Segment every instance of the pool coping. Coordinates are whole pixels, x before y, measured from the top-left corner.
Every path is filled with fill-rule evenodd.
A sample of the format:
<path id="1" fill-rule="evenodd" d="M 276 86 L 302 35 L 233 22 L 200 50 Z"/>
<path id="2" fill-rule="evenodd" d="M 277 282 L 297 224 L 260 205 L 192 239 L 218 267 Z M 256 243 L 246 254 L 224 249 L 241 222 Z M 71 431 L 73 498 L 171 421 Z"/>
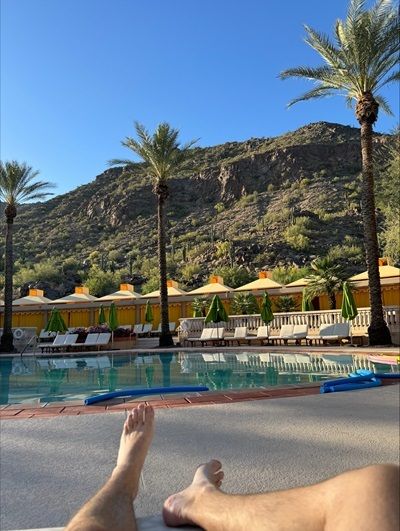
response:
<path id="1" fill-rule="evenodd" d="M 61 402 L 57 403 L 53 402 L 44 404 L 39 407 L 34 404 L 9 404 L 0 406 L 0 420 L 14 420 L 36 418 L 51 418 L 69 415 L 102 414 L 117 412 L 125 412 L 131 409 L 135 403 L 144 402 L 151 405 L 157 409 L 163 409 L 224 404 L 233 404 L 238 402 L 315 395 L 320 393 L 320 382 L 300 385 L 290 385 L 274 389 L 259 389 L 234 390 L 215 392 L 201 392 L 182 395 L 159 396 L 143 399 L 116 399 L 110 400 L 101 405 L 94 405 L 86 406 L 80 401 Z M 400 379 L 382 380 L 382 385 L 395 385 L 400 383 Z"/>

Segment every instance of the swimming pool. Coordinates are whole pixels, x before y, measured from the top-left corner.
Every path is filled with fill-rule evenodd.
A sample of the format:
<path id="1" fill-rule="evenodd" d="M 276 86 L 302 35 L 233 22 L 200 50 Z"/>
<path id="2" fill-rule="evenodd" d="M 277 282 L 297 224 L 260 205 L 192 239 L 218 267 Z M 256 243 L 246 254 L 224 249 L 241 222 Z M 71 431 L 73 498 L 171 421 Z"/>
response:
<path id="1" fill-rule="evenodd" d="M 376 369 L 376 365 L 372 364 L 365 356 L 353 355 L 314 354 L 259 352 L 230 352 L 222 351 L 217 353 L 191 352 L 140 353 L 107 355 L 102 354 L 44 356 L 14 356 L 0 359 L 0 404 L 22 403 L 39 404 L 77 400 L 118 389 L 164 387 L 187 385 L 206 385 L 212 390 L 260 388 L 264 389 L 292 384 L 305 384 L 343 376 L 359 368 Z M 382 365 L 378 370 L 390 372 L 391 367 Z"/>

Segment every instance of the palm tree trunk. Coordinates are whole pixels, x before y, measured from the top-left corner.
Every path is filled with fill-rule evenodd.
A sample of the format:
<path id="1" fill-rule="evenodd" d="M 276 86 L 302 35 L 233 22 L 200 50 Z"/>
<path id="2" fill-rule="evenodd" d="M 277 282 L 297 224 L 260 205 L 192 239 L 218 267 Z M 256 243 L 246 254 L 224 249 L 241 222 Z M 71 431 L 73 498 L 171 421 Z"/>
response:
<path id="1" fill-rule="evenodd" d="M 6 225 L 5 250 L 5 274 L 4 297 L 4 314 L 3 333 L 0 342 L 0 352 L 14 352 L 12 326 L 12 310 L 13 288 L 13 217 L 7 216 Z"/>
<path id="2" fill-rule="evenodd" d="M 361 124 L 362 177 L 363 178 L 362 189 L 362 210 L 364 233 L 364 242 L 366 253 L 367 266 L 369 281 L 369 293 L 371 312 L 371 323 L 368 329 L 369 339 L 370 345 L 386 345 L 391 344 L 391 337 L 390 332 L 384 320 L 381 292 L 381 288 L 379 272 L 379 252 L 377 236 L 377 229 L 375 209 L 373 167 L 372 124 L 367 120 L 363 120 Z"/>
<path id="3" fill-rule="evenodd" d="M 328 295 L 330 310 L 332 310 L 336 309 L 336 297 L 334 292 L 329 292 Z"/>
<path id="4" fill-rule="evenodd" d="M 169 328 L 168 298 L 167 283 L 166 247 L 166 237 L 165 200 L 165 193 L 158 193 L 158 255 L 159 263 L 160 285 L 160 302 L 161 324 L 161 332 L 159 340 L 159 347 L 169 347 L 174 346 L 173 340 Z"/>

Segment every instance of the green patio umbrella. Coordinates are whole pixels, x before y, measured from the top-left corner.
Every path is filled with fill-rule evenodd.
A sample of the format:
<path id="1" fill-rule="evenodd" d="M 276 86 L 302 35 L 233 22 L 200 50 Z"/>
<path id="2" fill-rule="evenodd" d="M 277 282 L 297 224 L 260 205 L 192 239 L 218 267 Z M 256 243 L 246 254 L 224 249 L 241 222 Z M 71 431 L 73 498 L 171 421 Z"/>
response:
<path id="1" fill-rule="evenodd" d="M 341 312 L 342 317 L 348 321 L 352 321 L 358 314 L 358 310 L 349 284 L 345 281 L 342 286 L 343 294 Z M 352 345 L 352 341 L 351 326 L 350 328 L 350 341 Z"/>
<path id="2" fill-rule="evenodd" d="M 144 318 L 146 323 L 151 323 L 154 319 L 153 314 L 152 307 L 149 300 L 147 300 L 146 305 L 145 314 Z"/>
<path id="3" fill-rule="evenodd" d="M 101 305 L 99 309 L 98 322 L 99 325 L 106 324 L 107 322 L 103 305 Z"/>
<path id="4" fill-rule="evenodd" d="M 111 303 L 109 311 L 108 320 L 108 326 L 111 331 L 112 337 L 112 343 L 114 339 L 114 332 L 118 326 L 117 310 L 115 304 Z"/>
<path id="5" fill-rule="evenodd" d="M 302 302 L 301 311 L 304 312 L 309 311 L 313 311 L 314 309 L 311 298 L 310 297 L 307 293 L 306 290 L 303 290 L 302 295 Z"/>
<path id="6" fill-rule="evenodd" d="M 218 295 L 214 295 L 209 309 L 207 314 L 205 318 L 205 323 L 213 322 L 215 323 L 224 322 L 228 322 L 228 316 L 220 298 Z"/>
<path id="7" fill-rule="evenodd" d="M 50 332 L 66 332 L 68 329 L 58 309 L 54 307 L 53 308 L 50 317 L 45 328 L 45 331 Z"/>
<path id="8" fill-rule="evenodd" d="M 274 319 L 274 315 L 272 311 L 272 303 L 267 292 L 264 292 L 264 294 L 261 306 L 261 313 L 260 311 L 262 321 L 267 325 Z"/>

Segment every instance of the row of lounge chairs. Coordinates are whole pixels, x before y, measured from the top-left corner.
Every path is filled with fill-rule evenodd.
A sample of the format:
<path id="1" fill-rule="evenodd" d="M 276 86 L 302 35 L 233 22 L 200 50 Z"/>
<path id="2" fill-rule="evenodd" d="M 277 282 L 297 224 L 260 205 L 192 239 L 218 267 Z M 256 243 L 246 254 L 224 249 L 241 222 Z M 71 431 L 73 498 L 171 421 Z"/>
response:
<path id="1" fill-rule="evenodd" d="M 150 323 L 146 323 L 144 324 L 138 324 L 134 325 L 133 330 L 133 331 L 136 335 L 137 336 L 143 336 L 156 335 L 161 334 L 161 322 L 158 326 L 158 328 L 154 329 L 153 330 L 153 325 Z M 171 333 L 175 331 L 176 326 L 176 322 L 169 322 L 169 329 Z"/>
<path id="2" fill-rule="evenodd" d="M 233 336 L 226 336 L 224 327 L 212 328 L 204 328 L 201 333 L 200 337 L 188 337 L 184 340 L 192 346 L 199 342 L 203 346 L 208 344 L 215 345 L 239 345 L 243 343 L 250 344 L 259 342 L 262 346 L 266 342 L 274 344 L 274 342 L 287 345 L 291 341 L 300 346 L 303 340 L 310 346 L 313 342 L 326 344 L 330 342 L 342 342 L 342 340 L 349 338 L 350 332 L 349 323 L 345 323 L 327 324 L 321 325 L 317 334 L 308 335 L 308 325 L 283 325 L 277 335 L 269 335 L 268 327 L 265 325 L 258 327 L 256 335 L 248 334 L 247 326 L 236 327 Z"/>
<path id="3" fill-rule="evenodd" d="M 36 346 L 43 352 L 53 352 L 78 349 L 81 350 L 86 350 L 90 348 L 97 348 L 98 351 L 102 346 L 106 346 L 110 341 L 111 337 L 111 333 L 107 332 L 105 333 L 94 333 L 88 334 L 84 342 L 82 343 L 77 342 L 78 338 L 78 334 L 57 334 L 54 338 L 53 342 L 46 342 L 40 343 Z"/>

